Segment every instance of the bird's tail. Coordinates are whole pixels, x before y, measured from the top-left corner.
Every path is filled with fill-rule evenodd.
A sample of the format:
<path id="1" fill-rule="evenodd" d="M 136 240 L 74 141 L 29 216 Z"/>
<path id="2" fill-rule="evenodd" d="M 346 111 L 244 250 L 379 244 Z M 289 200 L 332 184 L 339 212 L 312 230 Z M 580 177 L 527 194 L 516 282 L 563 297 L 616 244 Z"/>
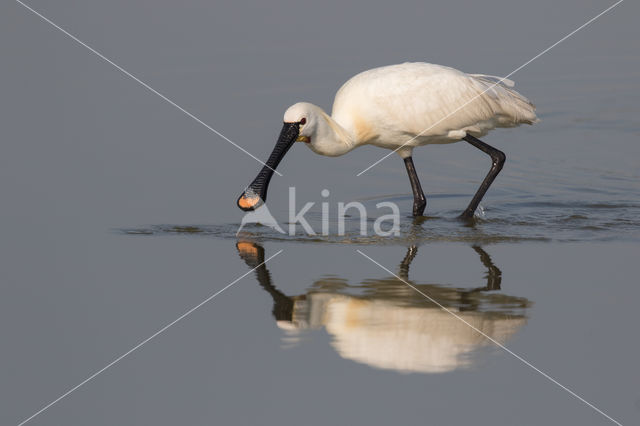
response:
<path id="1" fill-rule="evenodd" d="M 520 124 L 533 124 L 539 122 L 536 112 L 536 108 L 534 104 L 524 96 L 512 88 L 516 85 L 512 80 L 495 76 L 479 74 L 470 74 L 473 80 L 485 94 L 495 101 L 499 110 L 495 111 L 499 115 L 504 116 L 504 120 L 500 120 L 502 125 L 509 126 L 514 126 Z"/>

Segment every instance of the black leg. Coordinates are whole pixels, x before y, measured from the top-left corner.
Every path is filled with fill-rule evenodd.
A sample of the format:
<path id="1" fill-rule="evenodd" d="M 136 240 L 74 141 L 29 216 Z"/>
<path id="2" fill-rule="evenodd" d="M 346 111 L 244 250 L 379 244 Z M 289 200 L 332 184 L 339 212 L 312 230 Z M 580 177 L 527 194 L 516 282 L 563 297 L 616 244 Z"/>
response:
<path id="1" fill-rule="evenodd" d="M 491 156 L 492 162 L 492 166 L 470 203 L 460 217 L 464 219 L 468 219 L 472 218 L 480 202 L 493 181 L 499 173 L 503 166 L 506 158 L 506 155 L 501 151 L 493 147 L 470 135 L 466 135 L 463 139 L 480 150 Z"/>
<path id="2" fill-rule="evenodd" d="M 413 161 L 411 156 L 404 159 L 405 164 L 409 177 L 414 197 L 413 212 L 413 216 L 421 216 L 425 210 L 426 204 L 426 198 L 423 192 L 414 166 Z"/>

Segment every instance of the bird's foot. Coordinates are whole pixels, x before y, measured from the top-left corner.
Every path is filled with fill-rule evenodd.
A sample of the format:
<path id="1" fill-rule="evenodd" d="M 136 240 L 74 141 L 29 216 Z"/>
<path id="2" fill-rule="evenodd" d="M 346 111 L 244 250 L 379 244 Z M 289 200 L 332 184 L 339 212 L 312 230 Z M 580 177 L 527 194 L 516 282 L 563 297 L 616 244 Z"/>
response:
<path id="1" fill-rule="evenodd" d="M 474 223 L 476 218 L 474 212 L 475 211 L 466 210 L 458 216 L 458 219 L 465 222 L 470 223 Z"/>
<path id="2" fill-rule="evenodd" d="M 424 211 L 426 207 L 426 201 L 421 201 L 419 202 L 414 202 L 413 209 L 413 217 L 419 217 L 423 216 Z"/>

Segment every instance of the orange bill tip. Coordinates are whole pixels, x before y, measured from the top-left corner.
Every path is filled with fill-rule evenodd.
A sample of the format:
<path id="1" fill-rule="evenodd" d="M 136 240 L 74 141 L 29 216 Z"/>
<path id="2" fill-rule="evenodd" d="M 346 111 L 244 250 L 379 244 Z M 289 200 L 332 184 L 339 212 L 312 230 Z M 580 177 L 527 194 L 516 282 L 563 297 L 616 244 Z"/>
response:
<path id="1" fill-rule="evenodd" d="M 260 197 L 256 195 L 252 197 L 249 197 L 244 194 L 238 199 L 238 205 L 241 209 L 246 210 L 251 210 L 257 207 L 257 206 L 260 202 Z"/>

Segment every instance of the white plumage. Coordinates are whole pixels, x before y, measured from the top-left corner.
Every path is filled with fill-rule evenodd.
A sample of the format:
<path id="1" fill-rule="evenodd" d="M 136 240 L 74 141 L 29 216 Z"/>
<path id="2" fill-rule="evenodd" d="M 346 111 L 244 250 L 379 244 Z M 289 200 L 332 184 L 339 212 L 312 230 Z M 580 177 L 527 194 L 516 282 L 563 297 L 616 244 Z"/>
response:
<path id="1" fill-rule="evenodd" d="M 413 215 L 421 216 L 427 203 L 411 158 L 414 147 L 429 144 L 444 144 L 464 140 L 489 155 L 492 160 L 492 167 L 461 217 L 467 219 L 472 218 L 481 199 L 502 168 L 506 157 L 504 153 L 478 139 L 496 127 L 513 127 L 537 122 L 534 105 L 526 98 L 514 90 L 512 81 L 482 74 L 468 74 L 449 67 L 425 63 L 405 63 L 365 71 L 351 78 L 337 91 L 331 117 L 316 105 L 305 102 L 296 103 L 284 113 L 284 126 L 277 144 L 263 169 L 236 202 L 245 211 L 254 210 L 265 202 L 271 175 L 294 141 L 303 141 L 316 153 L 327 156 L 340 156 L 362 145 L 372 145 L 392 150 L 403 158 L 408 172 L 414 196 Z"/>
<path id="2" fill-rule="evenodd" d="M 524 123 L 531 124 L 537 121 L 534 104 L 513 89 L 513 82 L 507 79 L 500 83 L 500 77 L 465 73 L 449 67 L 425 63 L 406 63 L 372 69 L 354 76 L 341 87 L 335 97 L 331 118 L 315 105 L 303 102 L 291 106 L 286 112 L 284 122 L 298 122 L 304 117 L 313 116 L 301 130 L 300 135 L 310 137 L 309 147 L 319 154 L 333 156 L 343 154 L 358 146 L 368 144 L 394 150 L 406 143 L 398 153 L 403 157 L 410 156 L 413 147 L 427 144 L 450 143 L 458 141 L 468 133 L 477 137 L 483 136 L 496 127 L 514 127 Z"/>

